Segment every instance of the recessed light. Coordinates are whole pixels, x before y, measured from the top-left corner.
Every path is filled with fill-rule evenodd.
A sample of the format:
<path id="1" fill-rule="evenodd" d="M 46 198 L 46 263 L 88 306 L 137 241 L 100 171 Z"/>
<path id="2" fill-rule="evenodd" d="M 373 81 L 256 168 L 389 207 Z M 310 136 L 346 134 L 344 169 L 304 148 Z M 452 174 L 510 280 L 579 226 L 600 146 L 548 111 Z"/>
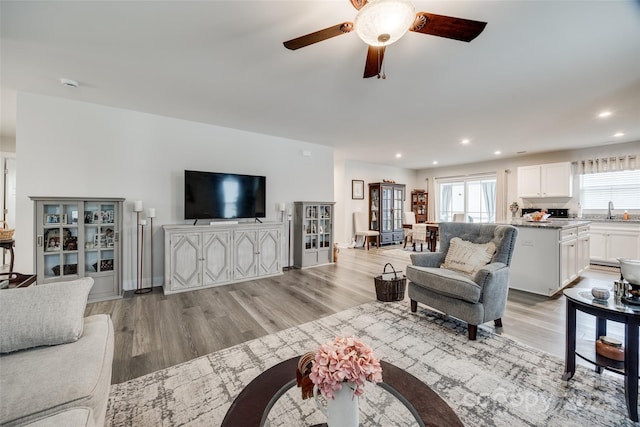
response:
<path id="1" fill-rule="evenodd" d="M 433 165 L 437 165 L 438 163 L 438 161 L 433 161 L 432 163 Z"/>
<path id="2" fill-rule="evenodd" d="M 618 132 L 613 135 L 615 137 L 621 137 L 625 135 L 623 132 Z"/>
<path id="3" fill-rule="evenodd" d="M 61 84 L 68 87 L 76 88 L 80 85 L 79 84 L 77 81 L 70 79 L 65 78 L 61 78 L 60 80 Z"/>
<path id="4" fill-rule="evenodd" d="M 610 111 L 607 110 L 600 112 L 598 115 L 599 118 L 604 118 L 608 117 L 613 113 Z"/>
<path id="5" fill-rule="evenodd" d="M 398 153 L 394 156 L 397 158 L 401 158 L 402 156 L 402 154 L 400 153 Z"/>
<path id="6" fill-rule="evenodd" d="M 470 140 L 468 139 L 462 139 L 461 142 L 461 144 L 465 145 L 470 143 Z"/>
<path id="7" fill-rule="evenodd" d="M 502 151 L 498 150 L 494 152 L 495 155 L 499 155 L 502 153 L 500 152 Z"/>

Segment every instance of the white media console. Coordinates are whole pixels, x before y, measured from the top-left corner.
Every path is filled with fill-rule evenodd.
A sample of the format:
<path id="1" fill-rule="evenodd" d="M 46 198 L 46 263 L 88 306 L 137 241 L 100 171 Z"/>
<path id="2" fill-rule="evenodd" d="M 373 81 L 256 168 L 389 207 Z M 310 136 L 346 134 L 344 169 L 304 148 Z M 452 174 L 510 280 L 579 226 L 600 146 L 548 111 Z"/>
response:
<path id="1" fill-rule="evenodd" d="M 193 225 L 163 225 L 165 242 L 165 274 L 164 293 L 169 294 L 199 289 L 282 274 L 281 255 L 281 242 L 283 226 L 282 222 L 246 223 L 229 222 L 203 226 Z"/>

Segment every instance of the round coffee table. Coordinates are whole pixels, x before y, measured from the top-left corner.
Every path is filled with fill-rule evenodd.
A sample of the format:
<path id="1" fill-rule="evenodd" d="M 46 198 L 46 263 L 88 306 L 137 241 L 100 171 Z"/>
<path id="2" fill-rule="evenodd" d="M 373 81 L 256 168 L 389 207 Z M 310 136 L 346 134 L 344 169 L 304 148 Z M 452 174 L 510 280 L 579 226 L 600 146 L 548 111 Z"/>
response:
<path id="1" fill-rule="evenodd" d="M 245 387 L 232 404 L 227 413 L 221 425 L 229 427 L 241 425 L 264 426 L 271 410 L 281 397 L 296 385 L 295 374 L 299 357 L 295 357 L 280 363 L 270 368 L 261 374 Z M 448 406 L 446 402 L 425 384 L 411 374 L 389 363 L 381 361 L 383 373 L 383 382 L 377 385 L 400 402 L 415 419 L 415 423 L 420 426 L 464 426 L 455 412 Z"/>

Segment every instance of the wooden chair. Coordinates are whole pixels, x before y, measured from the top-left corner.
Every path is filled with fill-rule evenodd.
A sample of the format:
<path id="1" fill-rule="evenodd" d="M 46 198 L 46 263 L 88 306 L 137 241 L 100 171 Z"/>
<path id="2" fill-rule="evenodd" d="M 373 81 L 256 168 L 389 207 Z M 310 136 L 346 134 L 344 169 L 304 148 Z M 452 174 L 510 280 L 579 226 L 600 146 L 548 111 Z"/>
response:
<path id="1" fill-rule="evenodd" d="M 380 247 L 379 240 L 379 231 L 369 229 L 368 225 L 368 221 L 365 212 L 353 212 L 354 227 L 356 240 L 361 235 L 364 239 L 363 248 L 365 245 L 368 251 L 370 247 L 371 240 L 375 237 L 375 241 L 376 247 Z"/>

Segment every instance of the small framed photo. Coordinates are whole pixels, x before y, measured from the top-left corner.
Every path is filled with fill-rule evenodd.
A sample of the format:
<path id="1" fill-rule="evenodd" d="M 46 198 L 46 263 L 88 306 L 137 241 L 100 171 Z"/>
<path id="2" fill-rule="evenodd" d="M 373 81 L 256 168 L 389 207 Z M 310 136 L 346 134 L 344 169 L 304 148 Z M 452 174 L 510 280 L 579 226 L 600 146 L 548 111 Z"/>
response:
<path id="1" fill-rule="evenodd" d="M 48 224 L 59 224 L 61 219 L 59 214 L 47 214 L 45 217 L 45 223 Z"/>
<path id="2" fill-rule="evenodd" d="M 60 251 L 60 233 L 58 228 L 53 228 L 45 231 L 44 236 L 45 251 Z"/>
<path id="3" fill-rule="evenodd" d="M 352 180 L 352 199 L 356 200 L 360 200 L 364 199 L 364 181 L 362 180 Z"/>

